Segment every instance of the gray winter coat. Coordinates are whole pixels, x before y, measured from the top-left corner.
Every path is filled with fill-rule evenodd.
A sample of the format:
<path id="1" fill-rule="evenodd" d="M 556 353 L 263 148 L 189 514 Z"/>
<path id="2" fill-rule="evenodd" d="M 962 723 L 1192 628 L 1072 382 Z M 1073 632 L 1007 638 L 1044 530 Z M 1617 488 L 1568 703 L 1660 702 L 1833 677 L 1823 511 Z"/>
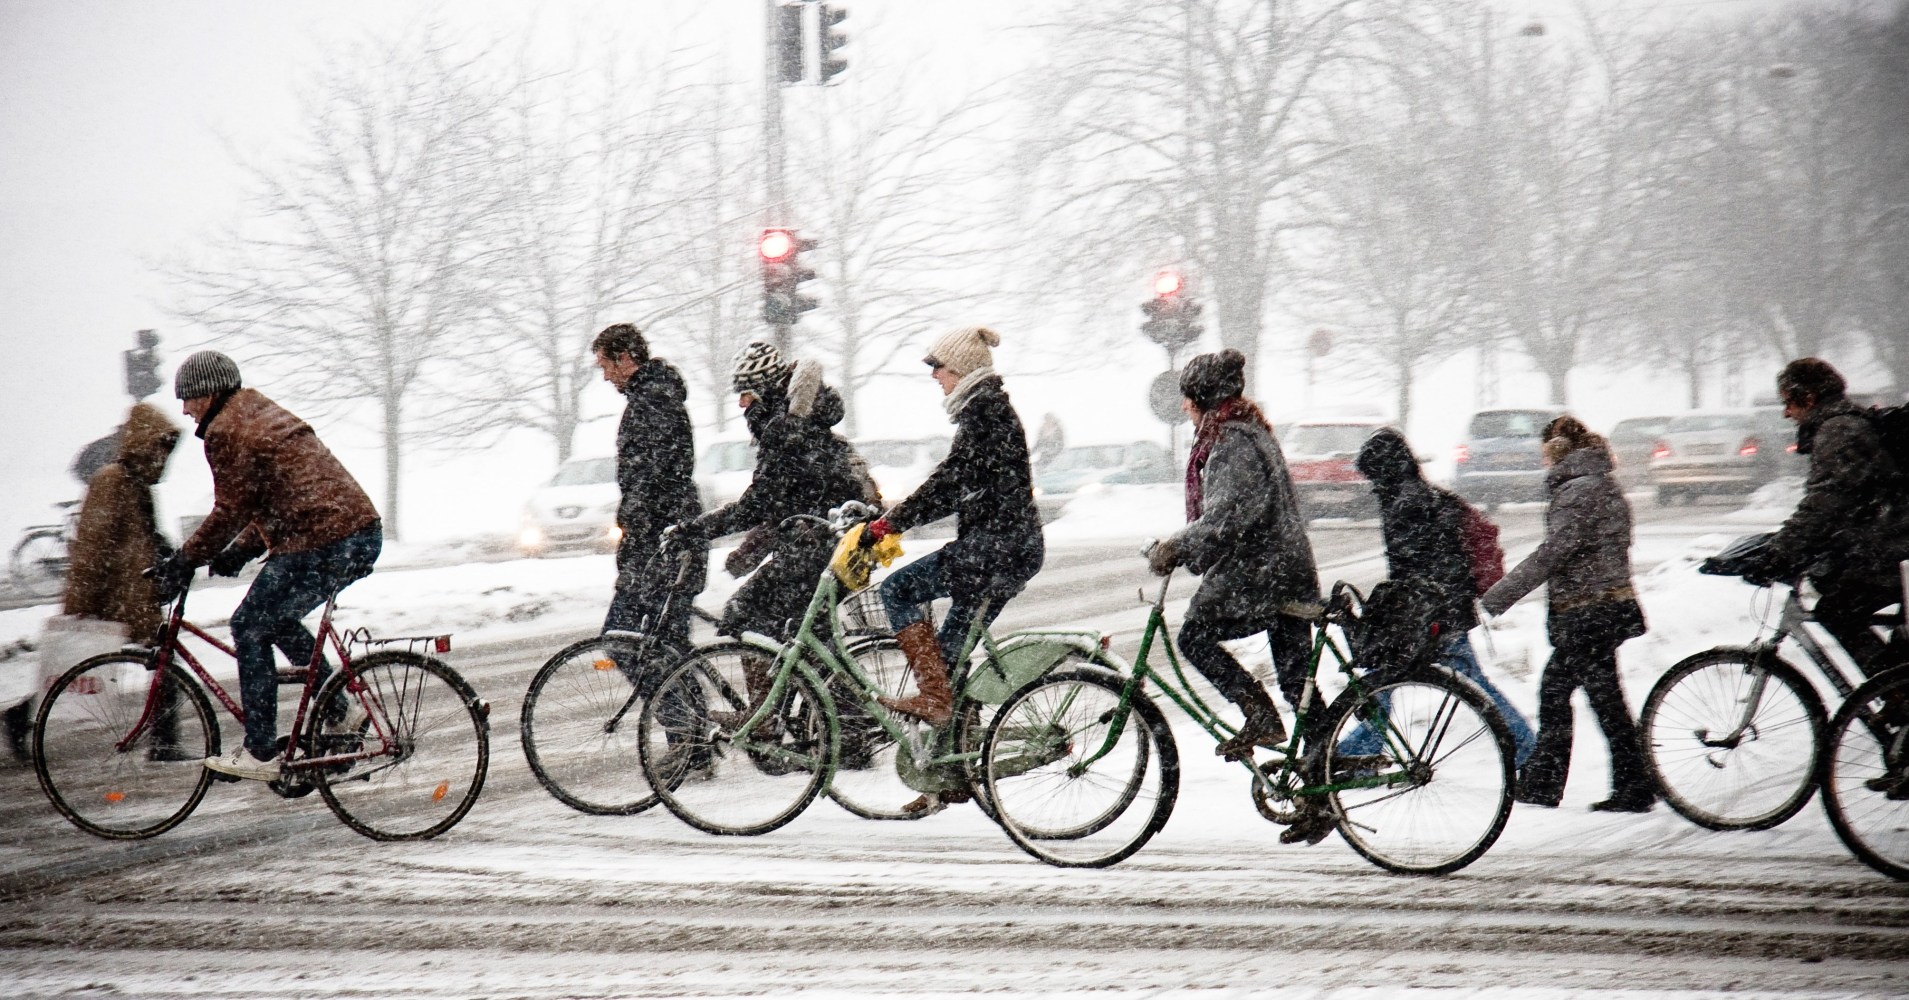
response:
<path id="1" fill-rule="evenodd" d="M 1201 516 L 1173 537 L 1182 565 L 1203 578 L 1189 608 L 1189 617 L 1267 622 L 1289 601 L 1318 601 L 1319 589 L 1313 553 L 1297 503 L 1291 477 L 1278 444 L 1267 429 L 1252 421 L 1230 421 L 1224 425 L 1201 474 Z"/>
<path id="2" fill-rule="evenodd" d="M 1844 398 L 1819 406 L 1798 427 L 1798 451 L 1811 456 L 1804 497 L 1770 543 L 1773 566 L 1811 569 L 1812 576 L 1824 579 L 1859 579 L 1889 585 L 1897 580 L 1897 561 L 1909 556 L 1909 498 L 1904 498 L 1900 473 L 1883 444 L 1872 419 Z"/>
<path id="3" fill-rule="evenodd" d="M 1486 592 L 1481 600 L 1489 614 L 1499 615 L 1540 585 L 1548 585 L 1548 604 L 1551 614 L 1572 611 L 1611 601 L 1634 600 L 1629 554 L 1632 541 L 1632 511 L 1612 472 L 1614 467 L 1609 451 L 1599 446 L 1570 451 L 1549 472 L 1546 479 L 1551 498 L 1546 514 L 1546 534 L 1541 546 Z"/>

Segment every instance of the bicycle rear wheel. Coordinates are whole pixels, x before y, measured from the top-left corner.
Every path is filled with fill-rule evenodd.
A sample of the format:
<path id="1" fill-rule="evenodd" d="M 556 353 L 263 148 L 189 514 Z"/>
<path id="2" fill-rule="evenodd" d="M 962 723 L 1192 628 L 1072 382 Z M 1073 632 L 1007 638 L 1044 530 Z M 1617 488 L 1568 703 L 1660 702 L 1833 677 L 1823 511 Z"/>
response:
<path id="1" fill-rule="evenodd" d="M 1690 656 L 1669 669 L 1652 688 L 1640 712 L 1640 729 L 1654 775 L 1668 805 L 1698 826 L 1716 830 L 1761 830 L 1781 824 L 1801 810 L 1815 791 L 1825 712 L 1813 687 L 1794 667 L 1778 659 L 1740 648 L 1717 648 Z"/>
<path id="2" fill-rule="evenodd" d="M 1322 771 L 1309 782 L 1363 782 L 1327 793 L 1340 833 L 1353 849 L 1383 869 L 1406 874 L 1443 874 L 1459 870 L 1484 855 L 1501 833 L 1512 809 L 1515 750 L 1507 727 L 1486 695 L 1469 682 L 1444 671 L 1423 671 L 1367 684 L 1358 694 L 1335 703 L 1321 748 Z M 1385 745 L 1378 754 L 1340 757 L 1336 747 L 1363 723 L 1369 724 Z"/>
<path id="3" fill-rule="evenodd" d="M 543 787 L 561 803 L 581 812 L 598 815 L 627 815 L 642 812 L 659 801 L 642 770 L 638 741 L 644 681 L 657 681 L 686 654 L 672 644 L 646 637 L 636 639 L 600 636 L 573 643 L 550 658 L 533 678 L 526 692 L 520 715 L 520 736 L 529 768 Z"/>
<path id="4" fill-rule="evenodd" d="M 717 835 L 755 835 L 770 832 L 793 820 L 819 795 L 831 771 L 836 744 L 835 719 L 824 710 L 820 696 L 801 673 L 791 673 L 765 721 L 746 736 L 738 730 L 753 710 L 754 699 L 768 691 L 751 691 L 747 675 L 750 661 L 759 664 L 771 655 L 743 643 L 720 643 L 696 650 L 673 670 L 646 704 L 640 720 L 640 754 L 646 777 L 671 813 L 697 829 Z"/>
<path id="5" fill-rule="evenodd" d="M 1840 839 L 1859 860 L 1896 880 L 1909 880 L 1909 669 L 1900 668 L 1880 674 L 1858 687 L 1838 711 L 1830 727 L 1829 749 L 1822 774 L 1825 811 Z"/>
<path id="6" fill-rule="evenodd" d="M 987 729 L 979 766 L 999 825 L 1018 846 L 1040 860 L 1061 867 L 1108 867 L 1134 854 L 1165 825 L 1177 796 L 1179 773 L 1177 747 L 1158 707 L 1138 690 L 1128 702 L 1119 733 L 1110 741 L 1127 681 L 1099 670 L 1066 670 L 1034 680 L 1010 697 Z"/>
<path id="7" fill-rule="evenodd" d="M 168 666 L 163 682 L 168 691 L 154 692 L 155 677 L 149 657 L 111 652 L 73 665 L 53 683 L 39 708 L 33 734 L 33 762 L 41 786 L 56 809 L 78 827 L 100 837 L 119 840 L 147 839 L 172 828 L 189 816 L 203 798 L 213 777 L 202 762 L 219 752 L 219 734 L 209 701 L 199 687 L 177 666 Z M 158 698 L 149 717 L 147 707 L 151 698 Z"/>
<path id="8" fill-rule="evenodd" d="M 488 770 L 488 709 L 459 674 L 440 661 L 413 652 L 393 650 L 375 653 L 353 663 L 351 672 L 362 684 L 361 692 L 348 691 L 346 671 L 334 671 L 319 692 L 317 704 L 330 704 L 335 696 L 349 705 L 343 721 L 325 729 L 317 742 L 324 752 L 363 754 L 346 765 L 310 769 L 329 808 L 350 828 L 372 839 L 386 841 L 430 839 L 451 828 L 470 811 L 482 789 Z"/>

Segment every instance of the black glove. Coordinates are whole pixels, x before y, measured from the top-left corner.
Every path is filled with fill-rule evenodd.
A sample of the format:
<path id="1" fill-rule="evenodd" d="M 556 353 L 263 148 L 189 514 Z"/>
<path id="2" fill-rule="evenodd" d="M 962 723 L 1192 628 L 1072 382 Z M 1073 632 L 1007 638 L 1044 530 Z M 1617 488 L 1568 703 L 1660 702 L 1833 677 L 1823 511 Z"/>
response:
<path id="1" fill-rule="evenodd" d="M 223 577 L 236 577 L 253 556 L 250 552 L 242 550 L 234 546 L 229 546 L 212 558 L 207 565 L 208 571 L 211 575 Z"/>
<path id="2" fill-rule="evenodd" d="M 661 539 L 667 544 L 687 544 L 707 540 L 698 519 L 691 519 L 668 526 L 662 530 Z"/>
<path id="3" fill-rule="evenodd" d="M 188 588 L 197 568 L 186 562 L 177 553 L 171 553 L 159 560 L 146 574 L 154 580 L 155 595 L 159 600 L 169 601 Z"/>

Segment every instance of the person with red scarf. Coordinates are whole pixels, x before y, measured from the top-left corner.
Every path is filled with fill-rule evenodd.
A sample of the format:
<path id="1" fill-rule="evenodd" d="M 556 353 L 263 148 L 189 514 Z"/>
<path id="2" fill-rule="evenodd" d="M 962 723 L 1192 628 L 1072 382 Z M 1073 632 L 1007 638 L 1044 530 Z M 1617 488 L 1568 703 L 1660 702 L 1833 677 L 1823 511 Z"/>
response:
<path id="1" fill-rule="evenodd" d="M 1197 428 L 1186 475 L 1187 528 L 1155 544 L 1149 554 L 1150 569 L 1162 576 L 1181 566 L 1202 577 L 1177 639 L 1183 655 L 1246 715 L 1239 733 L 1219 744 L 1215 752 L 1231 760 L 1250 755 L 1255 746 L 1277 746 L 1285 741 L 1285 729 L 1275 704 L 1258 682 L 1220 644 L 1263 632 L 1267 634 L 1282 696 L 1295 707 L 1302 695 L 1312 638 L 1308 621 L 1282 612 L 1289 605 L 1320 600 L 1314 557 L 1282 450 L 1260 409 L 1243 395 L 1245 357 L 1230 349 L 1193 358 L 1180 375 L 1183 408 Z"/>

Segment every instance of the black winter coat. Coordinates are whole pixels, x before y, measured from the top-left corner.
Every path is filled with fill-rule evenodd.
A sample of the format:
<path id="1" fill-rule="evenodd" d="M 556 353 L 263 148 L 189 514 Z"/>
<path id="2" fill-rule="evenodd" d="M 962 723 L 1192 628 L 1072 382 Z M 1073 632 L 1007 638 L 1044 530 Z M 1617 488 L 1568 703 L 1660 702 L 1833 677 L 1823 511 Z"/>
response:
<path id="1" fill-rule="evenodd" d="M 1904 498 L 1900 475 L 1870 417 L 1845 399 L 1819 405 L 1798 427 L 1797 451 L 1811 456 L 1804 497 L 1771 541 L 1772 567 L 1785 571 L 1807 567 L 1818 579 L 1862 581 L 1891 585 L 1897 580 L 1897 561 L 1909 556 L 1909 498 Z"/>
<path id="2" fill-rule="evenodd" d="M 998 375 L 981 379 L 953 418 L 957 429 L 947 456 L 913 494 L 886 512 L 886 521 L 898 532 L 954 514 L 957 518 L 957 538 L 941 550 L 941 571 L 955 600 L 974 601 L 984 596 L 994 580 L 1020 585 L 1033 577 L 1044 560 L 1044 537 L 1033 496 L 1029 454 L 1024 429 Z"/>
<path id="3" fill-rule="evenodd" d="M 1426 482 L 1402 435 L 1388 428 L 1375 432 L 1362 447 L 1355 464 L 1371 483 L 1377 498 L 1390 578 L 1419 580 L 1433 585 L 1446 597 L 1436 619 L 1443 632 L 1463 634 L 1477 625 L 1475 602 L 1477 595 L 1469 558 L 1463 548 L 1464 512 L 1459 497 Z"/>
<path id="4" fill-rule="evenodd" d="M 779 526 L 784 519 L 799 514 L 826 516 L 830 509 L 846 501 L 865 499 L 865 487 L 850 445 L 831 431 L 846 416 L 845 406 L 836 391 L 820 382 L 820 368 L 804 361 L 782 384 L 764 391 L 745 413 L 745 421 L 757 446 L 757 460 L 750 485 L 736 501 L 703 515 L 695 524 L 700 534 L 711 538 L 747 531 L 762 525 Z"/>
<path id="5" fill-rule="evenodd" d="M 693 432 L 685 404 L 686 388 L 680 373 L 662 358 L 653 358 L 640 367 L 622 390 L 627 402 L 617 432 L 617 480 L 622 494 L 616 521 L 626 538 L 654 541 L 665 527 L 694 517 L 702 511 L 693 478 L 694 455 Z"/>

